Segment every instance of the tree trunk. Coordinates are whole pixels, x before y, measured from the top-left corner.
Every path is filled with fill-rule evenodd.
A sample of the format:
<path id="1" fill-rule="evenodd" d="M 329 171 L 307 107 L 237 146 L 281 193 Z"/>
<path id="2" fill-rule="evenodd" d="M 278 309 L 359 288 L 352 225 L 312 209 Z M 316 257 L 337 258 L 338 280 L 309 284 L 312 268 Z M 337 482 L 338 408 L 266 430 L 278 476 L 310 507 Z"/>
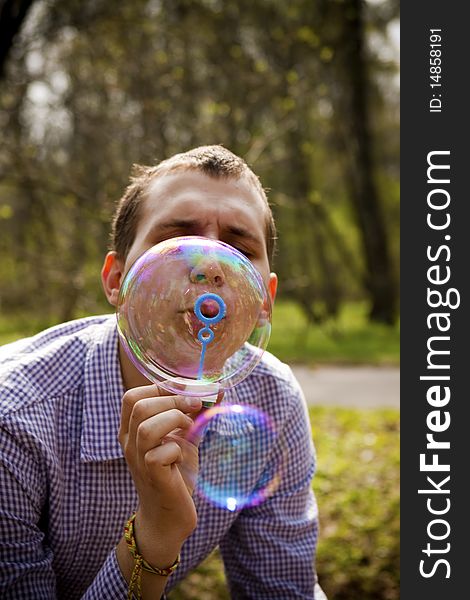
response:
<path id="1" fill-rule="evenodd" d="M 387 230 L 378 191 L 374 178 L 374 161 L 373 157 L 369 102 L 369 84 L 367 76 L 367 59 L 365 53 L 365 38 L 362 0 L 347 0 L 342 8 L 343 18 L 341 67 L 349 90 L 343 107 L 346 130 L 345 144 L 349 150 L 348 183 L 351 200 L 360 232 L 366 267 L 365 286 L 369 293 L 372 302 L 370 316 L 372 320 L 392 325 L 396 319 L 397 299 L 397 289 L 389 250 Z"/>
<path id="2" fill-rule="evenodd" d="M 3 0 L 0 4 L 0 80 L 4 74 L 6 61 L 11 48 L 13 44 L 14 38 L 19 31 L 29 9 L 34 0 Z"/>

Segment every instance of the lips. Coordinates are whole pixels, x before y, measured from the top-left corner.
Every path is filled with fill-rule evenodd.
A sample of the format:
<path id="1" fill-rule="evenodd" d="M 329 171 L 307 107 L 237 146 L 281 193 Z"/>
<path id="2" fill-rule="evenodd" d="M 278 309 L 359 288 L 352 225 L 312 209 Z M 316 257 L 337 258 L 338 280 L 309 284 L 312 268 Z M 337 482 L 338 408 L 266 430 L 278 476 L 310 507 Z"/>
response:
<path id="1" fill-rule="evenodd" d="M 209 299 L 204 301 L 201 305 L 200 309 L 203 316 L 210 318 L 212 318 L 219 314 L 220 308 L 217 302 Z"/>

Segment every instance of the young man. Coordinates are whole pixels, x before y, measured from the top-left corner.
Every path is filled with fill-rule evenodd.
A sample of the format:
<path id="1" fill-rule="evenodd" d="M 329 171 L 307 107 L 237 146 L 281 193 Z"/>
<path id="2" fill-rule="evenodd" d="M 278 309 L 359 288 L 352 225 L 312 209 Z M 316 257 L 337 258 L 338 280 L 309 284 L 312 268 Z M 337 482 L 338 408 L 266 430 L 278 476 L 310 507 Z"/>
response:
<path id="1" fill-rule="evenodd" d="M 199 463 L 211 465 L 210 445 L 199 453 L 194 445 L 165 437 L 174 430 L 187 431 L 202 402 L 168 394 L 149 382 L 134 366 L 119 344 L 114 314 L 77 320 L 3 347 L 0 351 L 0 520 L 0 588 L 2 598 L 64 598 L 109 599 L 126 598 L 136 562 L 122 533 L 129 518 L 135 511 L 134 531 L 138 552 L 154 569 L 165 569 L 182 560 L 170 577 L 143 570 L 140 577 L 142 598 L 159 598 L 218 546 L 221 550 L 232 597 L 273 599 L 324 598 L 316 582 L 314 563 L 317 535 L 317 509 L 310 487 L 316 463 L 303 396 L 289 368 L 267 353 L 248 379 L 226 392 L 223 402 L 254 404 L 272 417 L 289 442 L 286 464 L 278 490 L 261 505 L 232 512 L 215 507 L 194 494 L 192 482 Z M 276 236 L 271 212 L 259 180 L 242 160 L 220 146 L 208 146 L 177 155 L 152 168 L 141 168 L 119 202 L 113 225 L 113 250 L 106 255 L 101 278 L 108 301 L 116 307 L 121 281 L 133 262 L 145 251 L 162 240 L 182 235 L 197 235 L 226 242 L 244 253 L 255 264 L 274 300 L 278 278 L 269 270 Z M 209 271 L 199 275 L 210 279 Z"/>

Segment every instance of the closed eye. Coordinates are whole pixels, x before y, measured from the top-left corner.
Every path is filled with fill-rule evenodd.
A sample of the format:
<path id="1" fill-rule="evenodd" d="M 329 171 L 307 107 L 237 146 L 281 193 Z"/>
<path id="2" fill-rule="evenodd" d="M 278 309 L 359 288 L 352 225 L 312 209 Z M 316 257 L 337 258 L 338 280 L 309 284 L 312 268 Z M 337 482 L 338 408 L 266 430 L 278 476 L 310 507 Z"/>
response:
<path id="1" fill-rule="evenodd" d="M 249 250 L 248 250 L 245 248 L 234 246 L 232 246 L 247 258 L 251 260 L 254 258 L 255 258 L 255 254 Z"/>

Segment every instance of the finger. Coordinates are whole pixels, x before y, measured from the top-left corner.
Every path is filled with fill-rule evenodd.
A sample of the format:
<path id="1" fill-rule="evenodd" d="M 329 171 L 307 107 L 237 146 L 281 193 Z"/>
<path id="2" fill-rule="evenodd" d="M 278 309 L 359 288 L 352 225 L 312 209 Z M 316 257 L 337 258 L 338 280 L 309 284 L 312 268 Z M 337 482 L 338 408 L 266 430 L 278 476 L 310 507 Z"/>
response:
<path id="1" fill-rule="evenodd" d="M 163 396 L 161 397 L 149 397 L 138 400 L 133 406 L 128 423 L 128 433 L 130 439 L 135 439 L 140 425 L 150 418 L 156 415 L 169 410 L 176 409 L 181 402 L 178 402 L 181 397 L 173 396 Z"/>
<path id="2" fill-rule="evenodd" d="M 192 419 L 177 409 L 171 409 L 153 416 L 140 423 L 138 426 L 136 434 L 136 449 L 140 457 L 144 456 L 151 448 L 160 446 L 163 439 L 176 429 L 188 429 L 193 423 Z"/>
<path id="3" fill-rule="evenodd" d="M 181 473 L 187 487 L 191 494 L 193 491 L 196 483 L 199 466 L 199 455 L 197 446 L 183 437 L 181 437 L 173 432 L 165 439 L 165 445 L 167 440 L 173 440 L 178 444 L 181 450 L 182 456 L 182 460 L 178 463 L 178 467 Z"/>
<path id="4" fill-rule="evenodd" d="M 173 442 L 168 442 L 161 446 L 149 450 L 144 457 L 144 461 L 147 471 L 153 480 L 158 479 L 158 472 L 161 468 L 170 466 L 181 462 L 183 457 L 181 449 L 177 443 Z"/>
<path id="5" fill-rule="evenodd" d="M 155 398 L 145 398 L 135 403 L 128 423 L 128 435 L 130 439 L 135 439 L 139 426 L 149 419 L 157 415 L 170 411 L 175 410 L 185 414 L 195 410 L 195 406 L 200 408 L 201 403 L 198 399 L 194 403 L 194 399 L 186 398 L 179 396 L 163 396 Z"/>
<path id="6" fill-rule="evenodd" d="M 185 413 L 199 410 L 202 405 L 201 401 L 197 399 L 173 395 L 152 395 L 149 389 L 147 395 L 143 395 L 144 388 L 134 388 L 139 391 L 135 395 L 128 392 L 124 395 L 121 416 L 120 437 L 127 435 L 135 435 L 135 430 L 141 422 L 154 415 L 171 409 L 176 408 Z M 156 389 L 161 392 L 156 386 L 147 386 L 145 387 Z"/>
<path id="7" fill-rule="evenodd" d="M 171 432 L 166 436 L 165 440 L 169 439 L 179 444 L 182 449 L 184 454 L 186 448 L 197 449 L 202 439 L 202 436 L 195 436 L 191 434 L 194 428 L 194 422 L 189 428 L 185 429 L 176 429 Z"/>
<path id="8" fill-rule="evenodd" d="M 141 400 L 149 397 L 170 396 L 168 392 L 163 393 L 163 392 L 155 383 L 150 385 L 142 386 L 130 389 L 124 395 L 122 400 L 120 430 L 120 434 L 127 434 L 128 430 L 129 419 L 135 404 Z"/>
<path id="9" fill-rule="evenodd" d="M 197 469 L 199 462 L 199 456 L 198 447 L 184 438 L 174 438 L 174 440 L 179 446 L 181 450 L 183 459 L 183 465 L 188 466 L 192 470 Z M 172 436 L 169 436 L 169 439 L 172 439 Z"/>
<path id="10" fill-rule="evenodd" d="M 198 456 L 197 449 L 192 446 L 192 452 L 188 453 L 188 451 L 177 442 L 165 441 L 165 444 L 157 448 L 153 448 L 146 453 L 144 458 L 145 466 L 148 475 L 154 483 L 161 483 L 163 477 L 168 477 L 169 473 L 168 468 L 174 465 L 178 466 L 181 475 L 190 494 L 192 494 L 197 480 L 198 464 Z"/>

